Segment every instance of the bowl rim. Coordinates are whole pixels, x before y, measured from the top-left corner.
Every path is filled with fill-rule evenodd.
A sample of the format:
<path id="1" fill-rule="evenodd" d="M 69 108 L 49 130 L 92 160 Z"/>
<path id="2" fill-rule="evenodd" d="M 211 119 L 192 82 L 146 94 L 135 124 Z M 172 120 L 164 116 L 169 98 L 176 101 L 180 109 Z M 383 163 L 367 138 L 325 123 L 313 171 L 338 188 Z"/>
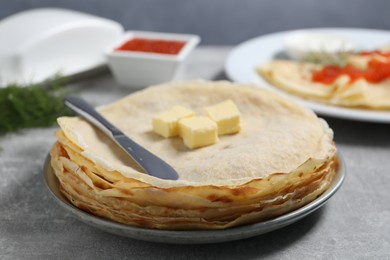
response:
<path id="1" fill-rule="evenodd" d="M 191 34 L 167 33 L 163 32 L 141 31 L 125 31 L 123 35 L 111 44 L 105 51 L 105 55 L 109 58 L 115 58 L 124 59 L 133 58 L 155 60 L 159 60 L 180 61 L 184 60 L 189 54 L 199 43 L 201 39 L 199 35 Z M 165 54 L 149 52 L 133 51 L 115 51 L 114 48 L 118 46 L 122 43 L 130 39 L 136 37 L 140 37 L 150 39 L 177 40 L 186 42 L 178 54 Z"/>

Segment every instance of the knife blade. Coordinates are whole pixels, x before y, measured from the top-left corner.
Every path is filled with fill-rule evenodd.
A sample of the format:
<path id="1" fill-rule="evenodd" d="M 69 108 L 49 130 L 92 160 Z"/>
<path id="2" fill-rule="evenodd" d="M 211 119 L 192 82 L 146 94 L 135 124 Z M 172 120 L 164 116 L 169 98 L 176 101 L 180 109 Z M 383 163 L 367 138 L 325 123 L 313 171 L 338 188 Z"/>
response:
<path id="1" fill-rule="evenodd" d="M 144 171 L 150 175 L 161 179 L 172 180 L 178 180 L 178 174 L 171 166 L 161 159 L 141 146 L 124 134 L 124 133 L 109 122 L 107 120 L 82 98 L 74 96 L 69 96 L 64 98 L 64 104 L 79 115 L 100 129 L 125 151 Z"/>

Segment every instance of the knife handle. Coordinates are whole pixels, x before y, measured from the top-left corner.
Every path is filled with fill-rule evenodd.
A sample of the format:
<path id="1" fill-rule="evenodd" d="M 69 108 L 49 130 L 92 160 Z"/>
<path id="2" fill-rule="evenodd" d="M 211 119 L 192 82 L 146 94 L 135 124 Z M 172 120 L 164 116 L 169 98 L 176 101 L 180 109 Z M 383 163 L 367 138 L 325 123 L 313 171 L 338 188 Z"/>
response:
<path id="1" fill-rule="evenodd" d="M 67 106 L 78 114 L 85 118 L 107 134 L 111 135 L 112 136 L 118 135 L 122 135 L 123 133 L 109 122 L 83 99 L 75 96 L 69 96 L 64 98 L 64 102 L 66 106 Z"/>

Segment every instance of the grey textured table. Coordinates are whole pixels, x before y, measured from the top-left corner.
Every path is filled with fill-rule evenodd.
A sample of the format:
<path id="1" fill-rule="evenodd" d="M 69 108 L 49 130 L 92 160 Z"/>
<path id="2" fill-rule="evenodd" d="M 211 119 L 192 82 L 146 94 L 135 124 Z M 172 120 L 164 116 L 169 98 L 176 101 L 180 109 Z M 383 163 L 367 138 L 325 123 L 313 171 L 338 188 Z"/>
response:
<path id="1" fill-rule="evenodd" d="M 65 211 L 54 201 L 44 184 L 42 166 L 50 147 L 55 140 L 53 133 L 56 128 L 33 129 L 5 135 L 0 137 L 0 259 L 187 259 L 380 259 L 390 259 L 390 124 L 365 123 L 331 118 L 325 118 L 333 129 L 338 149 L 344 156 L 347 166 L 347 177 L 342 187 L 324 207 L 294 224 L 267 234 L 239 241 L 216 244 L 194 245 L 183 245 L 161 244 L 130 239 L 109 234 L 84 224 Z M 226 47 L 201 47 L 193 53 L 184 74 L 186 78 L 225 79 L 223 72 L 223 62 L 230 48 Z M 96 77 L 76 83 L 72 85 L 80 94 L 96 105 L 108 103 L 130 93 L 129 89 L 118 87 L 109 73 L 105 73 Z"/>

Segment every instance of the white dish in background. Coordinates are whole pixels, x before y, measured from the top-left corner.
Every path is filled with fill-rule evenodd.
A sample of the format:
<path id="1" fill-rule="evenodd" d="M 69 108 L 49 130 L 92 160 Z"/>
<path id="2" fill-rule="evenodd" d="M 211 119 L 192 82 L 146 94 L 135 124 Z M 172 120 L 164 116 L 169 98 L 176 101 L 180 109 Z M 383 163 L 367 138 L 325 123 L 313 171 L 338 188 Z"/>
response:
<path id="1" fill-rule="evenodd" d="M 138 88 L 173 80 L 178 76 L 178 71 L 190 53 L 197 45 L 200 41 L 200 37 L 196 35 L 168 33 L 140 31 L 127 31 L 121 38 L 114 42 L 111 46 L 107 48 L 105 53 L 107 58 L 109 67 L 118 83 L 124 86 L 128 86 L 134 88 Z M 152 52 L 130 51 L 119 51 L 114 49 L 132 39 L 162 40 L 169 41 L 181 41 L 186 43 L 177 54 L 164 54 Z"/>
<path id="2" fill-rule="evenodd" d="M 328 189 L 316 199 L 302 207 L 278 217 L 256 223 L 220 230 L 185 230 L 181 231 L 149 229 L 131 226 L 122 224 L 90 214 L 76 207 L 70 203 L 60 191 L 60 184 L 50 164 L 50 154 L 46 159 L 43 169 L 44 178 L 47 186 L 57 203 L 84 223 L 113 234 L 141 240 L 164 243 L 187 244 L 202 244 L 232 241 L 256 236 L 282 228 L 295 222 L 303 218 L 323 206 L 338 190 L 344 181 L 346 170 L 343 159 L 338 152 L 339 168 Z"/>
<path id="3" fill-rule="evenodd" d="M 284 42 L 287 35 L 296 32 L 303 32 L 323 34 L 328 34 L 342 37 L 354 43 L 358 50 L 370 50 L 380 48 L 390 43 L 390 31 L 365 29 L 341 28 L 324 28 L 320 29 L 312 29 L 281 32 L 257 37 L 244 42 L 232 49 L 225 62 L 225 71 L 228 78 L 235 82 L 244 83 L 254 83 L 259 86 L 276 92 L 292 99 L 312 109 L 317 113 L 322 115 L 354 120 L 372 122 L 390 123 L 390 112 L 347 108 L 327 105 L 313 101 L 306 100 L 290 94 L 273 86 L 267 82 L 255 71 L 255 67 L 260 64 L 279 58 L 285 59 L 286 57 Z"/>
<path id="4" fill-rule="evenodd" d="M 70 10 L 54 8 L 40 8 L 26 11 L 12 15 L 0 21 L 0 86 L 15 83 L 22 85 L 42 82 L 58 74 L 62 76 L 70 76 L 96 68 L 105 64 L 104 49 L 123 33 L 123 28 L 119 23 L 106 19 Z"/>

